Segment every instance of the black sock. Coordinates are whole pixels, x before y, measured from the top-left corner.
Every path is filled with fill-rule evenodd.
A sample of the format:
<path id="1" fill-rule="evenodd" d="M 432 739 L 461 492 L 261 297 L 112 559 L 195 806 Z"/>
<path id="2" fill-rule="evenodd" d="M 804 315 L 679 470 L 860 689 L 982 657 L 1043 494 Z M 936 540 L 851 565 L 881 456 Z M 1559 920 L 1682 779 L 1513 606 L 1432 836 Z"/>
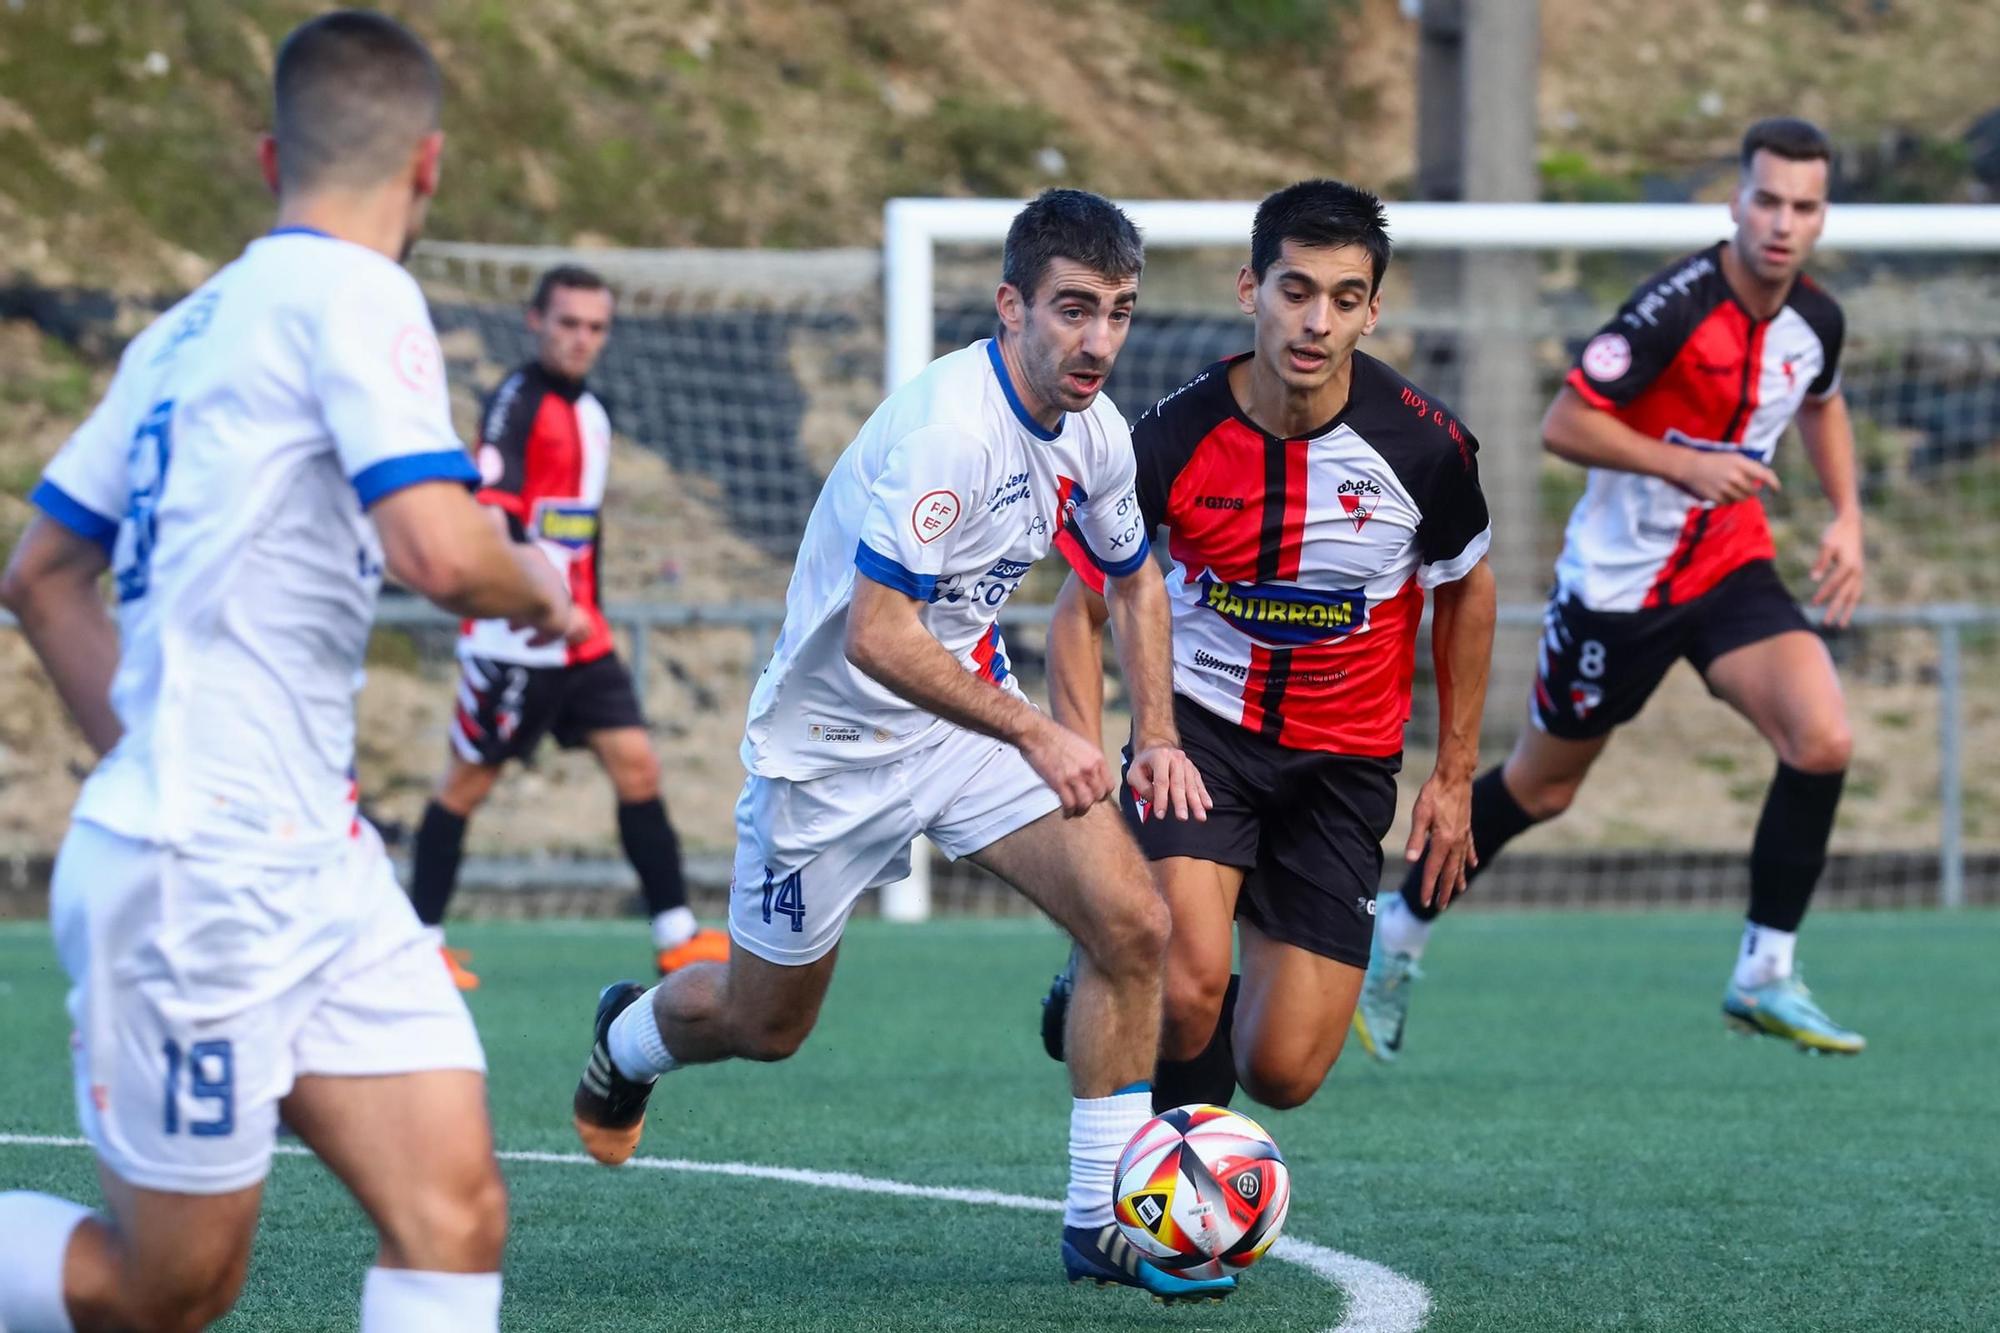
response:
<path id="1" fill-rule="evenodd" d="M 1826 852 L 1846 772 L 1810 773 L 1779 763 L 1755 832 L 1750 860 L 1750 923 L 1776 930 L 1796 932 L 1827 861 Z"/>
<path id="2" fill-rule="evenodd" d="M 1481 864 L 1467 871 L 1468 885 L 1505 844 L 1536 823 L 1520 806 L 1505 785 L 1501 767 L 1496 766 L 1474 782 L 1472 790 L 1471 823 L 1473 842 Z M 1420 860 L 1409 867 L 1401 890 L 1402 898 L 1412 914 L 1425 921 L 1433 920 L 1442 908 L 1421 902 L 1424 861 Z"/>
<path id="3" fill-rule="evenodd" d="M 1233 974 L 1226 990 L 1215 1030 L 1204 1050 L 1190 1060 L 1180 1061 L 1158 1060 L 1153 1080 L 1153 1107 L 1155 1114 L 1180 1106 L 1200 1103 L 1227 1106 L 1237 1089 L 1232 1036 L 1233 1020 L 1241 977 Z"/>
<path id="4" fill-rule="evenodd" d="M 621 844 L 641 883 L 643 895 L 649 914 L 654 915 L 687 905 L 679 844 L 661 799 L 655 799 L 619 804 L 617 815 Z"/>
<path id="5" fill-rule="evenodd" d="M 417 834 L 413 852 L 411 897 L 419 920 L 427 926 L 439 926 L 456 885 L 468 820 L 433 800 L 427 806 Z"/>

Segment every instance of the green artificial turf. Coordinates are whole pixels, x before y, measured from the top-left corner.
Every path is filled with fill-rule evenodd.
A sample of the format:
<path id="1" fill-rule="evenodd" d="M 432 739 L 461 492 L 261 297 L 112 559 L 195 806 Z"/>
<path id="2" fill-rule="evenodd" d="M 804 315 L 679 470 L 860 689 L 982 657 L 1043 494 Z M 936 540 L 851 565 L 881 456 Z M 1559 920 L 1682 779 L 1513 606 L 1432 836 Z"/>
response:
<path id="1" fill-rule="evenodd" d="M 1972 1330 L 2000 1325 L 2000 914 L 1824 914 L 1810 922 L 1801 952 L 1820 1000 L 1873 1043 L 1860 1059 L 1803 1056 L 1772 1040 L 1725 1036 L 1716 1009 L 1738 928 L 1718 915 L 1474 915 L 1448 922 L 1430 951 L 1400 1066 L 1382 1070 L 1351 1048 L 1316 1102 L 1292 1113 L 1257 1112 L 1291 1161 L 1295 1195 L 1288 1235 L 1383 1264 L 1430 1289 L 1429 1330 Z M 1315 1330 L 1336 1327 L 1348 1311 L 1342 1291 L 1299 1265 L 1267 1259 L 1227 1305 L 1162 1310 L 1130 1292 L 1071 1288 L 1059 1281 L 1054 1214 L 705 1174 L 513 1161 L 505 1326 L 511 1329 L 1171 1329 Z M 1063 1185 L 1067 1087 L 1036 1041 L 1037 998 L 1065 951 L 1054 931 L 1034 921 L 944 921 L 914 928 L 856 922 L 818 1034 L 789 1064 L 695 1069 L 671 1075 L 655 1098 L 642 1156 L 804 1168 L 1056 1199 Z M 488 1052 L 502 1149 L 575 1152 L 567 1111 L 597 986 L 646 961 L 641 925 L 554 922 L 455 929 L 486 982 L 472 1002 Z M 287 1157 L 276 1164 L 248 1289 L 228 1330 L 351 1329 L 372 1242 L 364 1220 L 316 1163 Z M 0 1132 L 73 1135 L 61 978 L 43 927 L 0 927 Z M 0 1189 L 28 1187 L 94 1200 L 94 1170 L 84 1150 L 0 1145 Z"/>

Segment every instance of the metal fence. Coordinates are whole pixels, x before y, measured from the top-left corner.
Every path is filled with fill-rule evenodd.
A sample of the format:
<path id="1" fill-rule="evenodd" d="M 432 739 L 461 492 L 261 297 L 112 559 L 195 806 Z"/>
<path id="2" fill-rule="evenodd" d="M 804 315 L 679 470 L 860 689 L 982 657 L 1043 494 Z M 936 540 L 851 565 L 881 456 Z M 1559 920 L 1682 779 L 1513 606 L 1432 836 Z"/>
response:
<path id="1" fill-rule="evenodd" d="M 1905 803 L 1919 814 L 1899 825 L 1898 846 L 1854 848 L 1829 876 L 1857 904 L 1961 906 L 1969 902 L 2000 901 L 2000 854 L 1968 837 L 1968 755 L 1979 760 L 1986 752 L 1967 738 L 2000 720 L 1985 693 L 1996 684 L 1985 670 L 1967 671 L 1969 652 L 1978 660 L 2000 644 L 2000 606 L 1938 604 L 1909 607 L 1870 607 L 1858 612 L 1852 638 L 1918 635 L 1923 647 L 1906 650 L 1921 666 L 1907 673 L 1935 700 L 1935 746 L 1915 747 L 1935 764 Z M 1498 904 L 1598 903 L 1616 905 L 1699 904 L 1732 900 L 1738 853 L 1717 849 L 1713 830 L 1695 827 L 1674 847 L 1605 843 L 1503 858 L 1514 866 L 1514 886 L 1474 896 Z M 785 612 L 781 602 L 720 603 L 613 602 L 606 613 L 619 636 L 642 702 L 667 679 L 660 662 L 702 631 L 722 630 L 748 637 L 739 662 L 704 667 L 737 676 L 743 695 L 767 658 Z M 467 885 L 500 911 L 607 911 L 632 879 L 624 863 L 605 848 L 475 856 L 465 866 Z M 989 913 L 1016 910 L 1012 898 L 979 872 L 939 867 L 938 909 Z M 392 597 L 379 607 L 378 627 L 449 645 L 457 623 L 445 613 L 411 597 Z M 1018 605 L 1001 617 L 1030 684 L 1039 667 L 1040 638 L 1051 612 L 1047 605 Z M 695 837 L 691 843 L 689 878 L 713 900 L 729 877 L 726 839 Z M 1488 704 L 1489 738 L 1498 747 L 1512 738 L 1513 702 L 1498 682 Z M 1500 609 L 1502 628 L 1525 633 L 1540 623 L 1541 607 L 1517 603 Z M 1422 681 L 1411 736 L 1412 768 L 1420 765 L 1419 747 L 1432 736 Z M 719 709 L 709 736 L 735 736 L 742 716 L 734 693 Z M 676 765 L 669 764 L 668 798 L 678 808 L 700 808 L 694 792 L 676 788 Z M 1113 676 L 1111 712 L 1120 708 L 1114 664 L 1106 663 Z M 1662 786 L 1657 801 L 1674 802 L 1675 789 Z M 442 702 L 450 693 L 434 684 L 425 687 Z M 441 676 L 445 663 L 431 663 L 427 674 Z M 35 860 L 55 848 L 28 848 Z M 733 749 L 720 773 L 733 772 Z M 364 789 L 372 778 L 363 759 Z"/>

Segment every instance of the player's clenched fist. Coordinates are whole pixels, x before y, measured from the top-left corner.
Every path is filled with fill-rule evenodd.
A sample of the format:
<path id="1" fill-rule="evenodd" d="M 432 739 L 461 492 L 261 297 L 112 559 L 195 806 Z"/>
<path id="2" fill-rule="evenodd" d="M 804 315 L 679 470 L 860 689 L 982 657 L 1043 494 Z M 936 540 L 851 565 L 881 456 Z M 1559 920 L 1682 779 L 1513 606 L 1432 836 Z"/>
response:
<path id="1" fill-rule="evenodd" d="M 1049 721 L 1021 751 L 1031 767 L 1058 794 L 1065 815 L 1074 817 L 1083 814 L 1093 805 L 1108 798 L 1114 789 L 1110 768 L 1097 744 Z"/>

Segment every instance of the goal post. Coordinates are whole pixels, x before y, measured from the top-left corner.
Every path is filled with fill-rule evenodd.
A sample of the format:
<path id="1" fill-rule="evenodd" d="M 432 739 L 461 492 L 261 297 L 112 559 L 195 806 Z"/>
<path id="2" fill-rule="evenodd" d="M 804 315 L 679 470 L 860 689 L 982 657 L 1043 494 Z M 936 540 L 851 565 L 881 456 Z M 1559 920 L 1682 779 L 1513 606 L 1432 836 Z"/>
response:
<path id="1" fill-rule="evenodd" d="M 1680 253 L 1714 243 L 1734 230 L 1723 204 L 1389 203 L 1388 228 L 1399 257 L 1457 275 L 1413 302 L 1400 290 L 1371 346 L 1449 400 L 1479 433 L 1489 455 L 1481 465 L 1497 527 L 1520 533 L 1502 569 L 1502 601 L 1513 606 L 1499 646 L 1488 714 L 1512 723 L 1526 685 L 1515 660 L 1534 632 L 1523 615 L 1546 581 L 1572 479 L 1544 471 L 1535 423 L 1575 341 L 1609 316 L 1637 280 Z M 1849 308 L 1846 380 L 1858 420 L 1869 415 L 1867 466 L 1929 481 L 1925 499 L 1885 515 L 1900 560 L 1951 535 L 1966 570 L 1947 579 L 1905 578 L 1888 600 L 1907 606 L 1955 598 L 1993 602 L 2000 582 L 1981 582 L 2000 557 L 2000 392 L 1987 393 L 2000 365 L 2000 206 L 1834 204 L 1816 252 L 1815 269 L 1851 269 L 1861 275 L 1831 285 Z M 993 258 L 1024 199 L 899 198 L 885 206 L 883 254 L 884 385 L 893 390 L 944 350 L 992 327 Z M 1147 245 L 1150 280 L 1110 390 L 1129 418 L 1213 358 L 1241 345 L 1248 327 L 1230 308 L 1179 318 L 1154 297 L 1154 272 L 1174 250 L 1247 253 L 1255 201 L 1122 200 Z M 919 843 L 912 878 L 883 890 L 882 911 L 895 919 L 920 920 L 930 912 L 929 858 Z M 1810 472 L 1773 503 L 1798 512 L 1794 549 L 1816 538 Z M 1957 848 L 1952 778 L 1931 773 L 1948 811 L 1941 847 Z M 1930 426 L 1912 420 L 1914 395 L 1954 422 L 1913 444 Z M 1929 650 L 1918 645 L 1885 671 L 1935 678 L 1937 663 L 1906 660 Z M 1423 358 L 1426 339 L 1455 345 L 1437 374 Z M 945 264 L 947 251 L 978 252 L 984 262 Z M 1231 271 L 1218 268 L 1212 286 L 1220 297 Z M 1793 448 L 1785 466 L 1805 467 Z"/>

